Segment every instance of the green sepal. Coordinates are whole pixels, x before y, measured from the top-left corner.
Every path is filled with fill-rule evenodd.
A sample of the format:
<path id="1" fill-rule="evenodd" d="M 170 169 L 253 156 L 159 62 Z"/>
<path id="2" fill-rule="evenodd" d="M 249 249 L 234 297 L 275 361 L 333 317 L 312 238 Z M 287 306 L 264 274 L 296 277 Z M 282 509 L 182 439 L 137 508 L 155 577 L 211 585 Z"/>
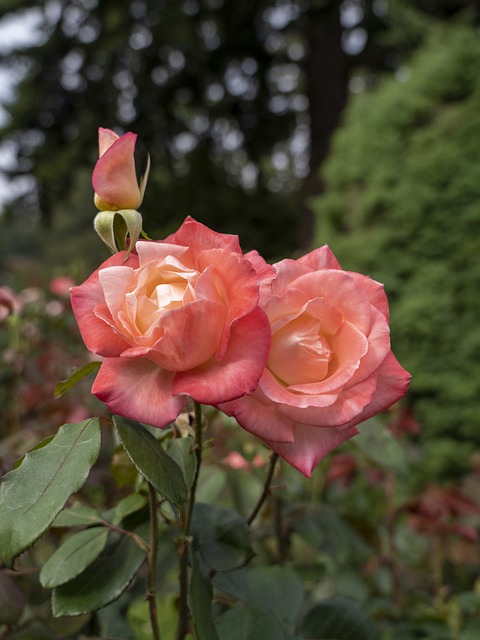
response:
<path id="1" fill-rule="evenodd" d="M 140 178 L 139 185 L 140 196 L 141 200 L 140 202 L 143 202 L 143 200 L 150 171 L 151 162 L 150 159 L 150 154 L 147 154 L 147 163 L 146 167 L 145 172 Z"/>
<path id="2" fill-rule="evenodd" d="M 127 259 L 142 233 L 142 228 L 143 222 L 141 214 L 137 210 L 131 209 L 124 209 L 116 211 L 99 211 L 94 220 L 94 229 L 113 254 L 123 250 L 127 251 L 125 259 Z"/>

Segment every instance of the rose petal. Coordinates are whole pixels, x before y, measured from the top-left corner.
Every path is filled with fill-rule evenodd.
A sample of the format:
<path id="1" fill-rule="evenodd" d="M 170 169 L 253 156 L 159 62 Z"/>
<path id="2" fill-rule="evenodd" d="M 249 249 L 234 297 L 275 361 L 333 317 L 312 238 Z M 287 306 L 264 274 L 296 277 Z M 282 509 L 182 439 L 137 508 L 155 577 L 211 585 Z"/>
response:
<path id="1" fill-rule="evenodd" d="M 230 252 L 226 252 L 220 249 L 214 249 L 203 251 L 199 257 L 199 267 L 202 272 L 208 267 L 214 270 L 214 276 L 220 296 L 227 309 L 227 314 L 216 357 L 222 359 L 229 342 L 232 322 L 236 322 L 240 318 L 248 314 L 257 306 L 259 298 L 259 286 L 253 269 L 250 264 L 243 256 Z"/>
<path id="2" fill-rule="evenodd" d="M 359 433 L 355 427 L 350 427 L 342 429 L 326 428 L 314 428 L 309 425 L 297 424 L 295 425 L 294 443 L 284 443 L 265 440 L 266 444 L 276 452 L 290 464 L 304 474 L 305 476 L 310 477 L 313 470 L 316 466 L 328 453 L 348 439 Z"/>
<path id="3" fill-rule="evenodd" d="M 270 283 L 275 276 L 275 269 L 272 265 L 268 264 L 260 254 L 255 250 L 251 250 L 245 254 L 245 257 L 250 263 L 254 269 L 257 275 L 258 280 L 262 283 L 266 281 Z"/>
<path id="4" fill-rule="evenodd" d="M 303 314 L 272 337 L 272 345 L 268 361 L 268 367 L 284 384 L 293 386 L 313 383 L 322 380 L 328 375 L 329 365 L 332 354 L 327 338 L 320 333 L 320 321 L 307 314 Z"/>
<path id="5" fill-rule="evenodd" d="M 210 359 L 216 352 L 226 313 L 225 306 L 219 302 L 200 300 L 166 313 L 161 319 L 160 323 L 164 334 L 153 346 L 150 350 L 149 356 L 162 366 L 172 371 L 179 371 L 193 369 Z"/>
<path id="6" fill-rule="evenodd" d="M 201 252 L 207 249 L 218 248 L 237 253 L 242 254 L 239 242 L 238 236 L 234 235 L 218 233 L 212 230 L 188 216 L 178 230 L 166 238 L 163 242 L 189 247 L 193 255 L 197 255 Z"/>
<path id="7" fill-rule="evenodd" d="M 240 319 L 232 325 L 228 348 L 222 360 L 218 360 L 214 357 L 202 366 L 192 370 L 177 373 L 173 383 L 173 393 L 178 394 L 182 393 L 190 395 L 194 400 L 206 404 L 216 405 L 236 399 L 245 394 L 253 391 L 256 387 L 264 369 L 270 346 L 270 327 L 267 316 L 258 306 L 254 311 Z"/>
<path id="8" fill-rule="evenodd" d="M 121 265 L 125 259 L 125 252 L 120 252 L 108 259 L 81 285 L 71 289 L 71 297 L 72 307 L 84 342 L 88 350 L 105 357 L 119 356 L 124 350 L 130 346 L 118 332 L 112 331 L 113 322 L 109 316 L 109 312 L 104 300 L 103 290 L 99 278 L 99 272 L 104 268 Z M 133 267 L 138 266 L 138 257 L 132 253 L 124 264 Z M 110 320 L 110 324 L 105 323 L 105 317 Z"/>
<path id="9" fill-rule="evenodd" d="M 100 127 L 98 130 L 99 156 L 102 157 L 107 150 L 118 140 L 120 136 L 113 131 L 109 129 Z"/>
<path id="10" fill-rule="evenodd" d="M 371 331 L 367 337 L 368 343 L 368 352 L 362 357 L 360 365 L 352 377 L 347 386 L 351 386 L 366 378 L 379 368 L 390 351 L 390 330 L 388 322 L 385 316 L 373 306 L 372 311 L 373 323 Z"/>
<path id="11" fill-rule="evenodd" d="M 297 407 L 307 407 L 311 406 L 320 407 L 331 405 L 343 387 L 347 385 L 359 367 L 362 358 L 366 352 L 368 345 L 366 338 L 349 323 L 344 323 L 336 335 L 330 338 L 330 346 L 332 354 L 332 362 L 327 377 L 316 382 L 294 384 L 290 381 L 288 386 L 281 381 L 281 372 L 271 365 L 271 361 L 269 357 L 266 374 L 262 377 L 261 386 L 263 391 L 267 397 L 276 402 L 288 404 Z M 287 359 L 283 368 L 287 368 L 289 363 Z M 272 343 L 275 344 L 276 336 L 272 336 Z M 290 363 L 293 371 L 295 367 Z"/>
<path id="12" fill-rule="evenodd" d="M 274 264 L 276 275 L 272 283 L 272 291 L 274 295 L 281 297 L 288 292 L 293 281 L 303 275 L 311 271 L 308 266 L 292 259 L 284 259 Z"/>
<path id="13" fill-rule="evenodd" d="M 183 267 L 192 269 L 191 259 L 189 256 L 189 248 L 163 242 L 137 241 L 136 248 L 139 258 L 139 263 L 141 267 L 151 262 L 168 260 L 175 264 L 174 258 L 176 258 Z M 189 264 L 185 265 L 186 259 L 186 257 Z"/>
<path id="14" fill-rule="evenodd" d="M 389 309 L 387 297 L 383 285 L 364 275 L 353 272 L 347 272 L 366 293 L 371 304 L 381 312 L 388 321 L 389 319 Z"/>
<path id="15" fill-rule="evenodd" d="M 367 379 L 348 389 L 343 388 L 338 392 L 334 402 L 322 405 L 324 395 L 310 397 L 310 406 L 295 406 L 291 404 L 283 404 L 279 405 L 280 410 L 296 422 L 322 427 L 337 427 L 345 425 L 362 413 L 367 405 L 372 401 L 377 385 L 377 371 Z M 365 418 L 353 423 L 357 424 Z M 261 385 L 263 390 L 263 377 Z"/>
<path id="16" fill-rule="evenodd" d="M 342 324 L 343 320 L 342 315 L 334 307 L 321 297 L 310 299 L 307 293 L 295 288 L 291 288 L 281 296 L 272 296 L 266 308 L 267 313 L 272 326 L 272 334 L 274 335 L 289 323 L 303 314 L 307 314 L 320 321 L 320 331 L 324 334 L 335 334 Z"/>
<path id="17" fill-rule="evenodd" d="M 108 406 L 112 413 L 162 428 L 174 421 L 182 410 L 186 399 L 183 395 L 172 395 L 172 382 L 174 374 L 163 369 L 154 363 L 145 358 L 138 358 L 134 359 L 122 357 L 123 358 L 108 358 L 102 363 L 92 388 L 92 393 Z"/>
<path id="18" fill-rule="evenodd" d="M 120 209 L 137 209 L 141 202 L 141 198 L 135 169 L 134 154 L 137 135 L 129 132 L 116 140 L 106 149 L 97 162 L 92 177 L 92 182 L 95 193 L 104 201 L 113 205 Z"/>
<path id="19" fill-rule="evenodd" d="M 302 290 L 292 287 L 281 295 L 272 295 L 265 307 L 268 316 L 272 327 L 272 335 L 276 334 L 280 330 L 289 323 L 305 312 L 310 301 L 308 294 Z M 337 313 L 337 317 L 341 323 L 341 316 Z"/>
<path id="20" fill-rule="evenodd" d="M 399 363 L 391 351 L 376 373 L 377 379 L 375 392 L 370 403 L 368 403 L 359 415 L 348 422 L 347 426 L 351 426 L 356 425 L 391 407 L 396 402 L 405 395 L 408 388 L 411 376 Z"/>
<path id="21" fill-rule="evenodd" d="M 331 361 L 328 368 L 328 374 L 322 379 L 315 383 L 304 383 L 290 384 L 288 391 L 296 393 L 303 393 L 311 396 L 335 392 L 341 387 L 350 385 L 352 378 L 361 366 L 362 360 L 366 354 L 369 347 L 368 341 L 364 335 L 348 322 L 344 322 L 337 333 L 329 338 L 327 345 L 331 352 Z"/>
<path id="22" fill-rule="evenodd" d="M 335 402 L 338 397 L 339 389 L 332 389 L 330 393 L 321 393 L 313 394 L 297 393 L 284 384 L 267 368 L 264 372 L 259 383 L 259 387 L 264 395 L 271 401 L 283 405 L 292 405 L 303 410 L 312 406 L 316 408 L 329 406 Z"/>
<path id="23" fill-rule="evenodd" d="M 323 269 L 341 269 L 341 267 L 333 253 L 327 245 L 324 245 L 316 249 L 299 258 L 297 262 L 302 265 L 307 266 L 313 271 L 317 271 Z"/>
<path id="24" fill-rule="evenodd" d="M 323 298 L 342 315 L 343 319 L 356 326 L 358 330 L 365 334 L 369 332 L 371 325 L 371 305 L 366 293 L 346 271 L 328 269 L 304 274 L 291 282 L 291 286 L 302 290 L 309 294 L 309 299 Z"/>
<path id="25" fill-rule="evenodd" d="M 271 402 L 257 389 L 253 394 L 249 394 L 231 402 L 219 404 L 218 408 L 229 416 L 234 416 L 239 424 L 245 429 L 254 435 L 264 440 L 274 437 L 276 442 L 293 442 L 294 434 L 294 422 L 279 411 L 277 406 Z"/>
<path id="26" fill-rule="evenodd" d="M 120 266 L 112 266 L 100 269 L 98 274 L 100 284 L 103 290 L 103 294 L 105 302 L 112 318 L 116 319 L 125 306 L 125 297 L 132 286 L 132 277 L 135 270 L 131 267 L 122 265 Z"/>

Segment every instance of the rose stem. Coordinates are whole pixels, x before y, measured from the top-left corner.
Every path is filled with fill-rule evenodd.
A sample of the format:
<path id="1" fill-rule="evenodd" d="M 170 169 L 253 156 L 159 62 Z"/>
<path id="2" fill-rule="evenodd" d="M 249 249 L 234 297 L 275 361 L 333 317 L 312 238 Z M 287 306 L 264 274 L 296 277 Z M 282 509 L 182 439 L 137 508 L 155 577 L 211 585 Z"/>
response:
<path id="1" fill-rule="evenodd" d="M 184 535 L 179 547 L 180 571 L 179 622 L 177 633 L 177 640 L 184 640 L 189 629 L 188 588 L 188 557 L 190 544 L 189 537 L 196 492 L 202 459 L 203 438 L 202 429 L 202 407 L 200 403 L 195 402 L 195 444 L 196 468 L 190 492 L 190 496 L 187 516 L 185 521 L 183 507 L 182 513 L 185 524 L 184 527 Z"/>
<path id="2" fill-rule="evenodd" d="M 194 405 L 195 413 L 195 434 L 196 444 L 195 449 L 196 463 L 196 469 L 191 489 L 188 516 L 185 528 L 185 535 L 188 536 L 189 534 L 195 501 L 195 497 L 202 460 L 203 439 L 202 426 L 202 405 L 196 401 Z"/>
<path id="3" fill-rule="evenodd" d="M 275 466 L 278 459 L 278 453 L 272 452 L 270 459 L 269 467 L 268 472 L 263 489 L 262 493 L 253 510 L 247 520 L 248 524 L 251 525 L 264 503 L 269 493 L 271 482 L 273 478 Z"/>
<path id="4" fill-rule="evenodd" d="M 160 633 L 158 625 L 158 621 L 156 601 L 156 566 L 158 542 L 158 526 L 156 508 L 157 504 L 155 488 L 149 483 L 147 483 L 149 492 L 150 524 L 150 547 L 148 555 L 148 585 L 147 600 L 149 604 L 150 621 L 152 630 L 152 634 L 153 640 L 160 640 Z"/>

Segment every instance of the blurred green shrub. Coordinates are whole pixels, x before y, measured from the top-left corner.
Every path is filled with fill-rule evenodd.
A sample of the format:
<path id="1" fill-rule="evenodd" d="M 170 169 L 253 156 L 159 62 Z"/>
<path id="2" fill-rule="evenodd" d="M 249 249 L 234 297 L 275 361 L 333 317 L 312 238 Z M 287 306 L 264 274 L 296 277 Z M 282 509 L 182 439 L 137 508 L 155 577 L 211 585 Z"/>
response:
<path id="1" fill-rule="evenodd" d="M 434 434 L 447 438 L 480 441 L 480 326 L 478 321 L 480 311 L 480 39 L 477 31 L 465 24 L 451 22 L 448 26 L 434 25 L 424 47 L 394 78 L 387 78 L 373 90 L 354 97 L 334 141 L 330 157 L 324 169 L 325 193 L 313 202 L 318 220 L 316 244 L 329 243 L 344 268 L 361 271 L 384 283 L 391 303 L 393 347 L 398 358 L 413 375 L 409 398 L 424 435 L 428 440 Z"/>

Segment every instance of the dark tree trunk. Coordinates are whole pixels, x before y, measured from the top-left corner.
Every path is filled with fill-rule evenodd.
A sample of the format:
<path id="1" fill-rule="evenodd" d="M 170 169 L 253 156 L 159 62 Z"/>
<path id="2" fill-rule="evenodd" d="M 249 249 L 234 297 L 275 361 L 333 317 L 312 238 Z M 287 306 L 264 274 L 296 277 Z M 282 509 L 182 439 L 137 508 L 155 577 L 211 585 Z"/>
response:
<path id="1" fill-rule="evenodd" d="M 309 198 L 321 193 L 323 187 L 319 170 L 328 153 L 332 134 L 337 126 L 348 96 L 348 58 L 342 47 L 342 36 L 343 30 L 340 20 L 340 1 L 334 0 L 317 8 L 312 6 L 307 15 L 307 34 L 308 46 L 306 70 L 306 92 L 309 102 L 309 110 L 311 138 L 309 173 L 305 180 L 301 193 L 301 202 L 300 247 L 305 248 L 311 247 L 314 226 L 313 213 L 309 205 Z"/>

